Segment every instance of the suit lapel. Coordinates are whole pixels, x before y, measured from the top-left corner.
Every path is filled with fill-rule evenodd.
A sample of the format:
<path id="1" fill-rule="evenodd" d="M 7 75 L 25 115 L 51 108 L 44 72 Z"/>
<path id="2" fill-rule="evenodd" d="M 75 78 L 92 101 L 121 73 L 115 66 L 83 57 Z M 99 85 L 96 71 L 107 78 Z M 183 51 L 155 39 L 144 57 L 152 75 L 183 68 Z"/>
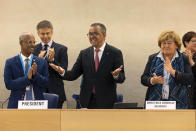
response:
<path id="1" fill-rule="evenodd" d="M 38 51 L 39 53 L 42 49 L 42 45 L 41 42 L 38 46 Z"/>
<path id="2" fill-rule="evenodd" d="M 16 65 L 21 74 L 25 75 L 24 74 L 24 71 L 22 65 L 19 55 L 16 57 Z"/>
<path id="3" fill-rule="evenodd" d="M 37 49 L 40 53 L 40 50 L 42 50 L 42 45 L 43 44 L 39 43 Z M 49 48 L 54 48 L 56 44 L 55 43 L 53 40 L 51 47 Z"/>
<path id="4" fill-rule="evenodd" d="M 58 59 L 56 60 L 60 59 L 56 57 L 60 56 L 57 54 L 60 53 L 56 51 L 57 49 L 56 48 L 57 44 L 53 41 L 51 47 L 49 48 L 54 48 L 55 54 L 54 55 L 54 59 Z"/>
<path id="5" fill-rule="evenodd" d="M 51 48 L 55 48 L 55 44 L 56 45 L 54 41 L 53 40 L 51 47 Z"/>
<path id="6" fill-rule="evenodd" d="M 90 49 L 89 55 L 90 57 L 90 63 L 92 66 L 93 71 L 95 72 L 95 68 L 94 55 L 94 50 L 93 45 Z"/>

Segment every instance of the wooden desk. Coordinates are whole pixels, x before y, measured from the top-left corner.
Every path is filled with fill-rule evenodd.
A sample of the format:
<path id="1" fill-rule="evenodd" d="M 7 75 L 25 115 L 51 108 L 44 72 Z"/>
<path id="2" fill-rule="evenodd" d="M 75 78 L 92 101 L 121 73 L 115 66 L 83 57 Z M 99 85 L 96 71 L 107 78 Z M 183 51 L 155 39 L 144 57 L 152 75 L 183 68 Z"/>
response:
<path id="1" fill-rule="evenodd" d="M 0 131 L 195 131 L 195 110 L 187 110 L 165 111 L 157 111 L 135 110 L 97 110 L 77 109 L 79 110 L 73 109 L 67 109 L 65 110 L 0 110 Z"/>
<path id="2" fill-rule="evenodd" d="M 10 110 L 12 109 L 6 110 L 6 109 L 4 110 L 0 110 L 0 130 L 3 131 L 59 131 L 61 130 L 60 125 L 60 110 Z"/>
<path id="3" fill-rule="evenodd" d="M 195 111 L 193 110 L 187 110 L 167 111 L 157 111 L 135 110 L 72 110 L 66 111 L 68 110 L 62 110 L 61 113 L 61 126 L 62 131 L 195 131 Z"/>

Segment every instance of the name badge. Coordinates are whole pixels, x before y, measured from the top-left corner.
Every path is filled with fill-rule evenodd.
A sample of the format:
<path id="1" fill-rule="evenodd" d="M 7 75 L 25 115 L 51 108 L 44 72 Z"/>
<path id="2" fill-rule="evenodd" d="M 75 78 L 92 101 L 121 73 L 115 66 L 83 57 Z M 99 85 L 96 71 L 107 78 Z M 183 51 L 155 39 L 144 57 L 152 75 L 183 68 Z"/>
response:
<path id="1" fill-rule="evenodd" d="M 175 110 L 176 108 L 176 101 L 146 101 L 146 109 L 149 110 Z"/>
<path id="2" fill-rule="evenodd" d="M 19 101 L 18 102 L 18 109 L 48 109 L 48 100 L 21 100 Z"/>

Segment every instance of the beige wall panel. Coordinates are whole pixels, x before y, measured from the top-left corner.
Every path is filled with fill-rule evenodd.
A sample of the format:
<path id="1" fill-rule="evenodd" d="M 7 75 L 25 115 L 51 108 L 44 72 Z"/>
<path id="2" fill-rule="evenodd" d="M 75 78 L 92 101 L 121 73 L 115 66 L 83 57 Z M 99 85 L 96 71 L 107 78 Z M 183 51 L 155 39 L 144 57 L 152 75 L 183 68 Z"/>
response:
<path id="1" fill-rule="evenodd" d="M 64 44 L 68 47 L 69 67 L 67 68 L 71 69 L 81 49 L 88 47 L 90 45 L 86 36 L 90 24 L 96 22 L 101 22 L 105 24 L 107 28 L 107 42 L 121 49 L 123 53 L 125 66 L 126 80 L 123 84 L 118 86 L 118 92 L 124 94 L 124 102 L 138 102 L 140 106 L 143 106 L 146 91 L 146 87 L 142 86 L 140 82 L 140 77 L 143 71 L 149 55 L 160 50 L 157 45 L 157 38 L 162 31 L 168 29 L 175 30 L 181 36 L 188 31 L 192 30 L 196 31 L 196 19 L 195 14 L 196 10 L 195 6 L 196 4 L 196 0 L 117 0 L 101 0 L 97 1 L 93 0 L 16 0 L 0 0 L 0 23 L 1 35 L 0 46 L 1 44 L 0 53 L 0 101 L 4 101 L 9 96 L 9 92 L 5 87 L 3 79 L 3 72 L 6 59 L 18 54 L 20 50 L 18 39 L 19 35 L 23 32 L 31 32 L 36 35 L 36 40 L 40 41 L 37 36 L 35 27 L 40 20 L 47 19 L 53 23 L 54 29 L 54 34 L 53 39 L 57 42 Z M 79 93 L 80 78 L 77 81 L 71 82 L 65 81 L 65 89 L 68 99 L 68 108 L 74 108 L 74 100 L 70 97 L 74 93 Z"/>

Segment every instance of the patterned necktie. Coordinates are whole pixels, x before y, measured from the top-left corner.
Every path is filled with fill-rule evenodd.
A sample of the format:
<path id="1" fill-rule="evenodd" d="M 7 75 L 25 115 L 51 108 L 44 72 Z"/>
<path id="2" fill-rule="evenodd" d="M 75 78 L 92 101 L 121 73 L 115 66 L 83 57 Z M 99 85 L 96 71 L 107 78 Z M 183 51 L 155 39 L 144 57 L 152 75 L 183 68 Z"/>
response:
<path id="1" fill-rule="evenodd" d="M 99 64 L 99 60 L 98 53 L 100 50 L 101 49 L 95 49 L 96 54 L 95 55 L 95 72 L 97 72 Z M 92 93 L 95 94 L 96 90 L 95 92 L 95 84 L 93 87 Z"/>
<path id="2" fill-rule="evenodd" d="M 33 87 L 29 86 L 27 87 L 26 88 L 26 94 L 25 92 L 26 96 L 26 100 L 32 100 L 32 88 Z M 27 57 L 25 60 L 25 75 L 28 75 L 29 64 L 29 60 Z"/>
<path id="3" fill-rule="evenodd" d="M 29 62 L 29 59 L 27 57 L 25 60 L 25 75 L 28 75 Z"/>

